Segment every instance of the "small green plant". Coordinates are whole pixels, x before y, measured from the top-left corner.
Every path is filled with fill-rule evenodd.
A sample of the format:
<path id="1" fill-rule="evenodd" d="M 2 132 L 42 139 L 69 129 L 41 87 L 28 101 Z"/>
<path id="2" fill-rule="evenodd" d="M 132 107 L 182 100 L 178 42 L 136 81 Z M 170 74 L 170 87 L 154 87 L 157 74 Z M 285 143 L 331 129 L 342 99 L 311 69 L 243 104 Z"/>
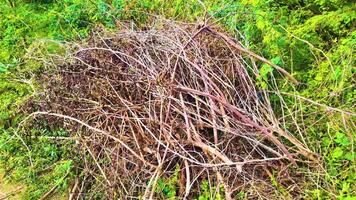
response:
<path id="1" fill-rule="evenodd" d="M 161 194 L 163 194 L 164 199 L 176 199 L 177 194 L 176 194 L 178 187 L 179 174 L 180 170 L 180 166 L 178 165 L 176 165 L 174 173 L 168 178 L 160 178 L 157 182 L 156 193 Z"/>
<path id="2" fill-rule="evenodd" d="M 210 185 L 208 181 L 204 180 L 201 184 L 200 186 L 201 188 L 199 197 L 196 199 L 201 200 L 220 200 L 224 199 L 222 194 L 224 191 L 224 189 L 222 185 L 218 186 L 220 187 L 218 188 L 215 186 Z"/>

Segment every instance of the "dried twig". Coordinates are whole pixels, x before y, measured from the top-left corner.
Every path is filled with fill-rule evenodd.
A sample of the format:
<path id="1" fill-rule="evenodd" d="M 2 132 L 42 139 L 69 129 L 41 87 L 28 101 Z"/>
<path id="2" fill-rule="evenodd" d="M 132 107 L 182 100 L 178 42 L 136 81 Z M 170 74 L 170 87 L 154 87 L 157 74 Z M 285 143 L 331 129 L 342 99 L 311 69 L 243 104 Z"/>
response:
<path id="1" fill-rule="evenodd" d="M 265 63 L 269 65 L 277 70 L 284 75 L 293 83 L 297 85 L 299 84 L 299 81 L 297 80 L 289 73 L 284 69 L 268 60 L 261 56 L 260 56 L 253 52 L 243 47 L 238 44 L 232 39 L 226 35 L 213 29 L 209 27 L 205 28 L 210 32 L 220 37 L 237 50 Z"/>

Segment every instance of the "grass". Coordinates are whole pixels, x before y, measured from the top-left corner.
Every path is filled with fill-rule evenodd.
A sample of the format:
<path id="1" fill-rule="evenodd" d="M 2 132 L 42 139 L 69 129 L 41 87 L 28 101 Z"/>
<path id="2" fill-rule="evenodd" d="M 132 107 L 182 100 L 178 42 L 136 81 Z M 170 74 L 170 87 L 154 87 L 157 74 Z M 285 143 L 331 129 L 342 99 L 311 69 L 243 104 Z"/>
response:
<path id="1" fill-rule="evenodd" d="M 58 145 L 50 140 L 39 139 L 31 140 L 32 156 L 35 162 L 34 168 L 29 167 L 26 150 L 21 143 L 13 134 L 18 124 L 23 118 L 19 113 L 22 103 L 31 97 L 37 85 L 31 81 L 35 73 L 42 73 L 45 68 L 33 58 L 34 51 L 56 53 L 60 51 L 54 46 L 46 45 L 38 46 L 42 39 L 75 41 L 88 37 L 91 29 L 99 24 L 108 28 L 114 28 L 117 20 L 132 20 L 138 23 L 143 23 L 149 19 L 149 14 L 159 14 L 170 18 L 191 21 L 204 19 L 204 8 L 210 15 L 221 19 L 220 23 L 223 28 L 229 31 L 251 49 L 272 60 L 293 73 L 305 86 L 299 88 L 283 87 L 286 80 L 280 78 L 278 74 L 267 66 L 261 66 L 261 89 L 268 89 L 268 83 L 272 75 L 277 76 L 282 91 L 303 96 L 330 106 L 355 112 L 354 106 L 356 97 L 353 78 L 355 62 L 353 55 L 356 43 L 355 20 L 355 4 L 345 0 L 326 1 L 322 0 L 301 2 L 297 1 L 271 1 L 245 0 L 237 2 L 225 0 L 213 1 L 205 1 L 205 8 L 198 1 L 135 0 L 131 1 L 119 0 L 101 1 L 65 0 L 61 1 L 12 1 L 14 6 L 7 1 L 0 2 L 0 138 L 0 157 L 7 179 L 24 183 L 29 186 L 24 198 L 33 199 L 41 196 L 52 187 L 53 181 L 59 184 L 63 192 L 68 185 L 70 178 L 63 180 L 66 171 L 71 169 L 76 156 L 66 153 L 69 144 Z M 317 173 L 306 168 L 302 170 L 316 181 L 309 184 L 306 194 L 309 198 L 322 199 L 334 198 L 343 199 L 356 199 L 355 148 L 354 139 L 356 131 L 353 123 L 355 117 L 326 110 L 323 106 L 316 106 L 292 97 L 287 99 L 287 105 L 296 105 L 295 114 L 303 115 L 304 135 L 307 144 L 322 157 L 323 165 Z M 43 130 L 32 130 L 39 135 L 64 134 L 62 132 Z M 36 176 L 39 170 L 52 165 L 52 169 L 41 176 Z M 291 124 L 287 123 L 286 127 L 295 133 L 299 131 Z M 274 102 L 278 112 L 278 99 Z M 240 196 L 244 196 L 243 190 Z"/>

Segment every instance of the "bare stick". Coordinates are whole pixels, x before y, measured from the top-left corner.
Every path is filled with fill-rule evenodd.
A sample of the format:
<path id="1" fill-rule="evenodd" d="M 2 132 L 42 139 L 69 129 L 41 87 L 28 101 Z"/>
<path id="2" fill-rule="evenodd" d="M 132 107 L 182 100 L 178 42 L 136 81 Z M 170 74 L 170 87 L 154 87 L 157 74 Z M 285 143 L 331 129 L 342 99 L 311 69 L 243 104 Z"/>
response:
<path id="1" fill-rule="evenodd" d="M 220 37 L 237 50 L 263 62 L 273 67 L 281 73 L 288 77 L 289 80 L 296 85 L 298 85 L 300 82 L 297 80 L 289 73 L 284 69 L 268 60 L 263 57 L 258 55 L 251 51 L 250 51 L 243 47 L 238 44 L 229 37 L 224 34 L 220 32 L 216 31 L 209 27 L 206 27 L 206 31 L 207 30 L 215 35 L 219 36 Z"/>

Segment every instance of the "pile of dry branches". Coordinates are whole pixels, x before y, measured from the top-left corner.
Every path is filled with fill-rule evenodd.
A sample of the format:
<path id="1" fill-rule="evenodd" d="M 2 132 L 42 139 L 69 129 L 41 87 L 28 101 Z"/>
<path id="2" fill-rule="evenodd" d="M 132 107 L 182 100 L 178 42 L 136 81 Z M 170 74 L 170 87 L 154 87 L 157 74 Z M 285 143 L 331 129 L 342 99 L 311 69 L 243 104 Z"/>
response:
<path id="1" fill-rule="evenodd" d="M 288 175 L 287 165 L 295 164 L 303 157 L 310 157 L 310 151 L 295 138 L 282 128 L 271 107 L 268 94 L 256 88 L 257 66 L 259 62 L 264 62 L 273 66 L 293 82 L 298 82 L 284 70 L 242 47 L 239 43 L 212 27 L 168 21 L 156 21 L 153 25 L 145 30 L 135 30 L 124 25 L 115 33 L 97 32 L 81 44 L 70 45 L 76 49 L 70 58 L 63 59 L 54 72 L 41 75 L 40 80 L 44 85 L 46 91 L 36 103 L 37 112 L 32 114 L 38 119 L 63 126 L 72 134 L 77 143 L 83 161 L 80 167 L 83 171 L 84 177 L 73 191 L 77 196 L 84 192 L 104 192 L 109 198 L 126 197 L 162 198 L 162 194 L 157 193 L 157 183 L 159 179 L 169 178 L 177 166 L 180 170 L 176 194 L 182 198 L 191 198 L 198 194 L 200 184 L 202 180 L 208 180 L 217 188 L 223 187 L 225 199 L 233 199 L 239 191 L 259 188 L 259 192 L 250 192 L 249 196 L 252 198 L 274 189 L 267 181 L 271 175 L 271 169 L 278 170 L 286 180 L 286 186 L 293 185 L 296 191 L 295 183 Z"/>

